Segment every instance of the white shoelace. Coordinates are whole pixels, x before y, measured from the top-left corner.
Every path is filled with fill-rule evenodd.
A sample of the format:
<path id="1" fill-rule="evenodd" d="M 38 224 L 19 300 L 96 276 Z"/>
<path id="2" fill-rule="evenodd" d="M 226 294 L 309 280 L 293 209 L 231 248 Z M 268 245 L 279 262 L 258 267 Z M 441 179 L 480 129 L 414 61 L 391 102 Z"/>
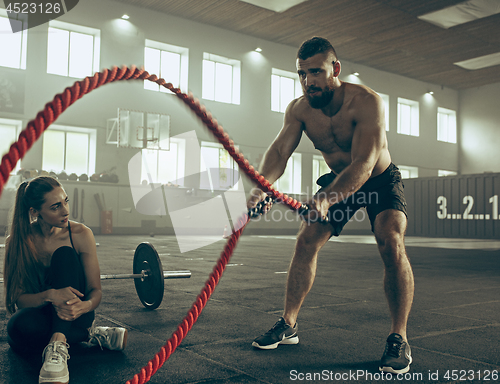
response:
<path id="1" fill-rule="evenodd" d="M 43 362 L 45 363 L 47 354 L 49 362 L 54 364 L 58 364 L 62 362 L 63 356 L 68 360 L 70 357 L 67 351 L 69 347 L 67 343 L 59 341 L 55 341 L 48 344 L 44 350 L 43 355 Z"/>

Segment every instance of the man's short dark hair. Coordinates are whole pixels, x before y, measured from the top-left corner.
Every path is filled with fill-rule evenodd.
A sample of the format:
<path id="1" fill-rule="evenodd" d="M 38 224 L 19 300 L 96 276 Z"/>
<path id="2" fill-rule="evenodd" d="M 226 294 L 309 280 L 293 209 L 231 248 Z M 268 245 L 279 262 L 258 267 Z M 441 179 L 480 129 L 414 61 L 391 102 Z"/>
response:
<path id="1" fill-rule="evenodd" d="M 314 37 L 310 39 L 302 43 L 302 44 L 298 51 L 297 56 L 298 59 L 305 60 L 319 53 L 323 53 L 327 54 L 331 52 L 334 56 L 337 61 L 337 56 L 335 50 L 331 44 L 328 40 L 321 37 Z"/>

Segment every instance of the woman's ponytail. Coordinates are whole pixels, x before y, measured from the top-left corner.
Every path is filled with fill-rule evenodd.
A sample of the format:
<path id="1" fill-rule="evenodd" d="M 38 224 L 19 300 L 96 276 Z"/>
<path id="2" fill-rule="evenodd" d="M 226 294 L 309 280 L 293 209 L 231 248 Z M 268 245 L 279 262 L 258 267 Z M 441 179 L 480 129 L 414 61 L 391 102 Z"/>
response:
<path id="1" fill-rule="evenodd" d="M 4 270 L 4 281 L 5 305 L 8 312 L 12 314 L 16 311 L 16 301 L 22 293 L 36 293 L 42 291 L 45 285 L 43 266 L 36 251 L 32 231 L 30 208 L 39 209 L 44 202 L 45 193 L 49 192 L 61 184 L 53 177 L 42 176 L 34 179 L 29 182 L 25 181 L 18 188 L 7 234 L 5 251 Z"/>

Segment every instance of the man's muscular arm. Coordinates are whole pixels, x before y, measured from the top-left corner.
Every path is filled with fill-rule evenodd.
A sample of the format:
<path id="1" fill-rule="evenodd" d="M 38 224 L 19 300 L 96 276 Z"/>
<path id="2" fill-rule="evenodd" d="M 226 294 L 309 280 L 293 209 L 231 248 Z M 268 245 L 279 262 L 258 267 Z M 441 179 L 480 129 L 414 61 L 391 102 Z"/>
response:
<path id="1" fill-rule="evenodd" d="M 262 175 L 272 184 L 284 173 L 288 160 L 299 144 L 302 134 L 302 123 L 296 118 L 295 111 L 297 100 L 293 100 L 288 106 L 285 113 L 283 127 L 264 155 L 259 168 L 259 173 Z M 265 193 L 258 187 L 252 189 L 250 197 L 247 204 L 247 208 L 252 208 L 265 197 Z"/>
<path id="2" fill-rule="evenodd" d="M 333 183 L 324 189 L 321 194 L 314 197 L 313 201 L 313 205 L 320 213 L 322 218 L 325 218 L 329 207 L 345 199 L 357 191 L 370 177 L 374 168 L 378 161 L 386 140 L 385 133 L 384 116 L 382 100 L 374 94 L 367 94 L 369 95 L 358 96 L 352 111 L 356 123 L 353 135 L 351 149 L 351 164 L 338 174 Z"/>

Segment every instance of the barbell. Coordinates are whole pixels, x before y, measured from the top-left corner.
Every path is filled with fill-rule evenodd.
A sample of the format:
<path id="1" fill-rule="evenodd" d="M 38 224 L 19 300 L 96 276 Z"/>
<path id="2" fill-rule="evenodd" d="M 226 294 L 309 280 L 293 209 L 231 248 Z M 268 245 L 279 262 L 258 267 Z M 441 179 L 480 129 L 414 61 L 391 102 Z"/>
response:
<path id="1" fill-rule="evenodd" d="M 148 309 L 153 310 L 159 307 L 163 299 L 164 293 L 164 279 L 178 279 L 191 277 L 191 271 L 187 270 L 171 271 L 164 271 L 158 253 L 152 244 L 147 242 L 143 242 L 138 245 L 135 251 L 133 261 L 133 274 L 108 274 L 100 275 L 100 280 L 115 279 L 129 279 L 133 277 L 137 294 L 142 304 Z M 0 278 L 0 282 L 3 282 L 3 278 Z"/>
<path id="2" fill-rule="evenodd" d="M 137 294 L 142 304 L 148 309 L 153 310 L 159 307 L 163 299 L 164 293 L 164 279 L 178 279 L 191 277 L 191 271 L 187 270 L 171 271 L 164 271 L 158 253 L 152 244 L 147 242 L 142 242 L 137 247 L 134 254 L 133 263 L 133 274 L 112 274 L 100 275 L 101 280 L 112 279 L 126 279 L 133 278 Z"/>

